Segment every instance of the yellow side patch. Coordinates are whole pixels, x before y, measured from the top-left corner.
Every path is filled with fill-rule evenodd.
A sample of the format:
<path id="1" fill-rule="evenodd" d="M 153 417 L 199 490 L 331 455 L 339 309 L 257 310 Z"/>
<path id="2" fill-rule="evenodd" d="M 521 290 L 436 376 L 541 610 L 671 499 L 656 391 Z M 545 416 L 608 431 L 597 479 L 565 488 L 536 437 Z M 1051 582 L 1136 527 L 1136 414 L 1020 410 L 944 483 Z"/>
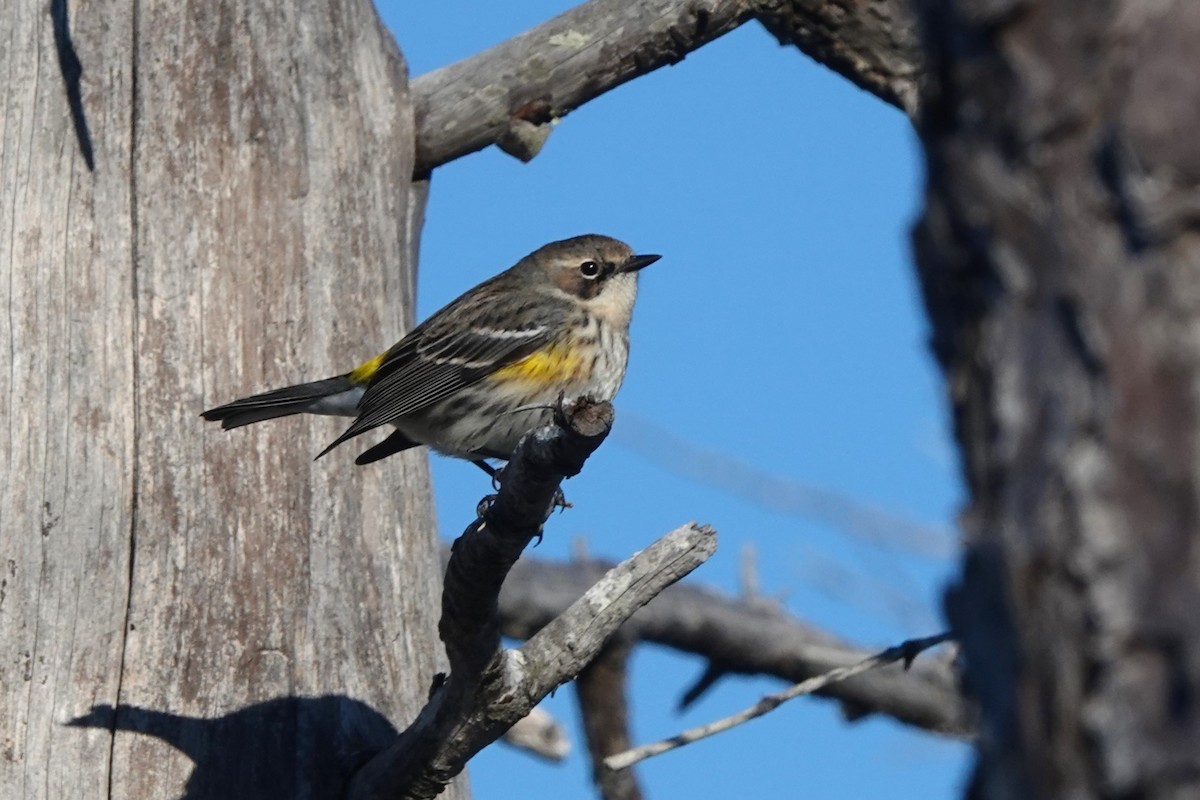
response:
<path id="1" fill-rule="evenodd" d="M 491 378 L 502 381 L 510 380 L 539 385 L 557 384 L 575 381 L 583 377 L 583 359 L 578 350 L 568 347 L 549 345 L 519 361 L 501 368 L 494 373 Z"/>
<path id="2" fill-rule="evenodd" d="M 365 362 L 357 367 L 349 373 L 349 378 L 353 384 L 359 384 L 368 382 L 378 369 L 383 361 L 386 353 L 377 356 Z"/>

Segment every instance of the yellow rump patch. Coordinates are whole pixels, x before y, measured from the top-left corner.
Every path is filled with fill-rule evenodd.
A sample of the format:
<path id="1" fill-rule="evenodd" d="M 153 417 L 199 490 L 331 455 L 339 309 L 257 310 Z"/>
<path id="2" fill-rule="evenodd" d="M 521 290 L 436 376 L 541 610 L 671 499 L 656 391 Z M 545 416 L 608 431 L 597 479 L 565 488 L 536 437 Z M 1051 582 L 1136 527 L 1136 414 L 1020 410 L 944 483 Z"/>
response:
<path id="1" fill-rule="evenodd" d="M 539 385 L 556 384 L 575 381 L 583 377 L 583 359 L 577 349 L 554 345 L 549 345 L 520 360 L 501 368 L 491 375 L 494 380 L 510 380 Z"/>
<path id="2" fill-rule="evenodd" d="M 359 384 L 368 382 L 378 369 L 383 361 L 386 353 L 377 356 L 365 362 L 357 367 L 349 373 L 349 377 L 352 383 Z"/>

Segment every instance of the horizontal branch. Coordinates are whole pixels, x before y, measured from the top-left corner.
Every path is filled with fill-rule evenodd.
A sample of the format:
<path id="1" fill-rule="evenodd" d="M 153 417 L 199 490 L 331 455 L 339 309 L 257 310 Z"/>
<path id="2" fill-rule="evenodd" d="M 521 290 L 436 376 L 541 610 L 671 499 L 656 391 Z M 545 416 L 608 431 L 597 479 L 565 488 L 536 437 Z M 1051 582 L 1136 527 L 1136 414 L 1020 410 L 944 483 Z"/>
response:
<path id="1" fill-rule="evenodd" d="M 773 605 L 731 599 L 712 590 L 690 585 L 671 587 L 635 615 L 621 633 L 639 640 L 660 644 L 703 657 L 715 670 L 727 673 L 774 676 L 792 683 L 857 663 L 872 653 L 806 624 Z M 839 701 L 851 719 L 876 712 L 922 729 L 956 737 L 973 734 L 973 715 L 960 690 L 957 673 L 949 659 L 927 659 L 905 672 L 877 671 L 826 687 L 817 695 Z M 500 596 L 500 623 L 504 636 L 525 640 L 544 627 L 587 589 L 609 565 L 596 561 L 561 564 L 527 558 L 516 565 Z"/>
<path id="2" fill-rule="evenodd" d="M 536 146 L 521 145 L 521 139 L 538 138 L 530 128 L 550 124 L 590 100 L 631 79 L 680 60 L 691 51 L 748 21 L 754 4 L 748 0 L 591 0 L 488 50 L 414 79 L 411 84 L 417 121 L 416 170 L 418 174 L 494 143 L 512 143 L 515 155 L 527 160 L 536 154 Z"/>
<path id="3" fill-rule="evenodd" d="M 794 45 L 807 55 L 908 114 L 915 115 L 922 64 L 913 20 L 906 0 L 632 0 L 591 0 L 488 50 L 415 78 L 411 84 L 416 116 L 416 174 L 421 177 L 442 164 L 494 144 L 523 161 L 533 159 L 549 134 L 551 125 L 581 105 L 634 78 L 682 60 L 688 54 L 756 17 L 783 43 Z"/>

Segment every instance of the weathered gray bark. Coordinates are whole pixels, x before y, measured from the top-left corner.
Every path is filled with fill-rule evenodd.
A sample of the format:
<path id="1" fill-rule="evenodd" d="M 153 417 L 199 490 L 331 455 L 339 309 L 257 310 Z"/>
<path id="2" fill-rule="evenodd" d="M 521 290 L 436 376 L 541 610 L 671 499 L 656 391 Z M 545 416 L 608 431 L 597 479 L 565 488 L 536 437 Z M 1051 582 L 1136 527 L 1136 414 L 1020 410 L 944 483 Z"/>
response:
<path id="1" fill-rule="evenodd" d="M 423 703 L 436 668 L 437 558 L 424 454 L 405 455 L 373 469 L 355 469 L 350 451 L 311 461 L 339 425 L 310 419 L 283 420 L 228 434 L 200 423 L 199 410 L 256 389 L 334 373 L 396 339 L 412 320 L 412 271 L 424 187 L 413 187 L 413 120 L 403 60 L 366 0 L 319 3 L 91 3 L 74 11 L 70 28 L 83 68 L 82 95 L 97 168 L 89 174 L 79 153 L 45 0 L 21 0 L 5 9 L 6 45 L 0 49 L 0 348 L 9 362 L 0 379 L 0 543 L 0 798 L 331 797 L 363 754 L 386 743 Z"/>
<path id="2" fill-rule="evenodd" d="M 939 83 L 923 102 L 922 134 L 929 159 L 930 196 L 918 237 L 922 281 L 934 328 L 934 347 L 947 375 L 972 498 L 965 519 L 969 539 L 963 581 L 948 600 L 949 613 L 965 651 L 969 681 L 983 703 L 983 736 L 974 797 L 1187 798 L 1200 796 L 1200 582 L 1197 555 L 1200 539 L 1200 392 L 1200 238 L 1200 76 L 1195 69 L 1200 7 L 1196 2 L 936 0 L 926 10 L 931 71 Z"/>
<path id="3" fill-rule="evenodd" d="M 682 60 L 692 51 L 757 17 L 775 36 L 909 114 L 915 114 L 924 69 L 909 0 L 604 0 L 589 0 L 560 15 L 487 50 L 414 79 L 412 87 L 417 116 L 416 170 L 421 176 L 446 162 L 494 144 L 526 162 L 538 154 L 554 123 L 584 103 L 636 77 Z"/>

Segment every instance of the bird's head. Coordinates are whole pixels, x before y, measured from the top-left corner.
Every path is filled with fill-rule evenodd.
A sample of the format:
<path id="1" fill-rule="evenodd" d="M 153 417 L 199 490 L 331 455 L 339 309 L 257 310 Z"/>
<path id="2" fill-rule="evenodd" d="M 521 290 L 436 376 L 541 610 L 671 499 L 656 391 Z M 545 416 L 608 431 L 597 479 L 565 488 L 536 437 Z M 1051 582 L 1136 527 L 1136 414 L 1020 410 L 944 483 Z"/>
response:
<path id="1" fill-rule="evenodd" d="M 627 244 L 607 236 L 589 234 L 547 244 L 522 260 L 523 264 L 537 273 L 539 281 L 557 291 L 583 301 L 594 313 L 627 323 L 637 291 L 637 275 L 641 269 L 659 260 L 660 255 L 637 255 Z"/>

